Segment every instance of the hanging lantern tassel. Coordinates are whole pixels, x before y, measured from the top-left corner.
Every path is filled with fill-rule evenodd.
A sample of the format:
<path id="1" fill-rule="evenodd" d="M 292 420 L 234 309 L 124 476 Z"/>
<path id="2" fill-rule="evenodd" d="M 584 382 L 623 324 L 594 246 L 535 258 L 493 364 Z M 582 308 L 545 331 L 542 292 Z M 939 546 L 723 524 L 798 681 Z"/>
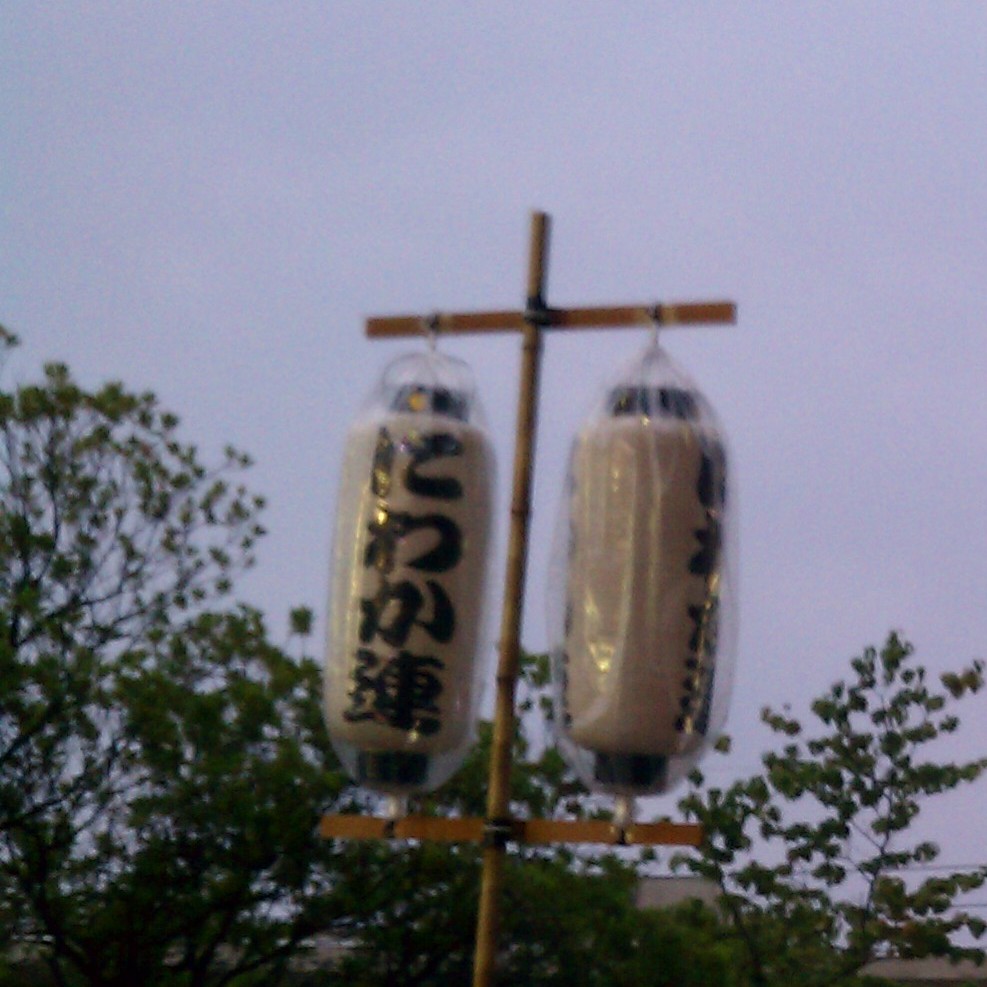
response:
<path id="1" fill-rule="evenodd" d="M 732 620 L 726 451 L 723 436 L 708 402 L 655 342 L 607 390 L 604 401 L 575 439 L 556 555 L 564 571 L 555 579 L 557 599 L 552 666 L 556 700 L 556 727 L 563 752 L 589 788 L 625 797 L 666 792 L 685 774 L 711 744 L 725 719 L 732 667 Z"/>
<path id="2" fill-rule="evenodd" d="M 359 785 L 399 795 L 436 788 L 457 769 L 473 741 L 479 676 L 485 670 L 476 656 L 481 645 L 494 467 L 491 444 L 481 424 L 471 376 L 463 363 L 433 350 L 400 358 L 386 369 L 368 410 L 349 431 L 335 529 L 325 681 L 326 720 L 333 745 L 344 767 Z"/>

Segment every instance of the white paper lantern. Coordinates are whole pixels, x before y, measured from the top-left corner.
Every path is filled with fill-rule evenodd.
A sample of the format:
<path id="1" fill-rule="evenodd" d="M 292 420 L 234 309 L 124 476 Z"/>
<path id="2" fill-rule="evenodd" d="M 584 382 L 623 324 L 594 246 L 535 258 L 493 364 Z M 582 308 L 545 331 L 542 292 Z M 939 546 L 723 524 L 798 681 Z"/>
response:
<path id="1" fill-rule="evenodd" d="M 655 344 L 623 372 L 573 443 L 558 557 L 557 599 L 552 651 L 556 701 L 556 726 L 563 752 L 589 787 L 628 796 L 666 792 L 696 761 L 715 738 L 725 719 L 732 671 L 731 538 L 725 442 L 708 402 Z"/>
<path id="2" fill-rule="evenodd" d="M 334 541 L 325 681 L 326 718 L 332 742 L 345 768 L 359 784 L 395 795 L 438 786 L 459 766 L 472 741 L 483 661 L 479 660 L 494 474 L 491 444 L 480 423 L 470 374 L 462 362 L 431 351 L 398 359 L 387 368 L 369 408 L 348 433 Z"/>

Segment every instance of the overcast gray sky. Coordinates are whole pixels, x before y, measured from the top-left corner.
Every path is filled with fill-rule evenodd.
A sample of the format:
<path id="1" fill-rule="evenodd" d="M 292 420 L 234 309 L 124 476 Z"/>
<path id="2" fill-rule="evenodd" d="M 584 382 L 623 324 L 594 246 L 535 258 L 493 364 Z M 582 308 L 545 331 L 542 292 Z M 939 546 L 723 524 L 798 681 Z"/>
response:
<path id="1" fill-rule="evenodd" d="M 547 297 L 557 305 L 732 297 L 740 304 L 739 326 L 667 332 L 666 346 L 707 391 L 731 438 L 739 495 L 741 618 L 736 688 L 729 724 L 738 753 L 713 769 L 719 779 L 754 765 L 764 740 L 755 723 L 763 703 L 802 705 L 845 670 L 849 658 L 898 627 L 935 671 L 987 654 L 987 401 L 987 6 L 979 2 L 684 3 L 664 2 L 336 3 L 6 3 L 0 20 L 3 123 L 0 319 L 25 341 L 7 376 L 29 378 L 44 359 L 66 360 L 86 384 L 113 377 L 157 392 L 207 454 L 231 442 L 255 455 L 254 485 L 269 497 L 269 536 L 244 590 L 280 630 L 288 607 L 305 602 L 324 612 L 332 509 L 345 433 L 381 367 L 408 344 L 365 340 L 366 315 L 520 306 L 524 289 L 529 210 L 543 208 L 554 218 Z M 545 647 L 544 580 L 567 443 L 605 378 L 647 340 L 644 329 L 559 335 L 547 339 L 524 640 L 531 650 Z M 445 347 L 474 366 L 499 450 L 502 555 L 515 405 L 518 340 L 507 336 L 449 340 Z M 950 863 L 984 858 L 984 785 L 929 821 Z M 983 754 L 987 739 L 982 695 L 969 704 L 958 753 Z"/>

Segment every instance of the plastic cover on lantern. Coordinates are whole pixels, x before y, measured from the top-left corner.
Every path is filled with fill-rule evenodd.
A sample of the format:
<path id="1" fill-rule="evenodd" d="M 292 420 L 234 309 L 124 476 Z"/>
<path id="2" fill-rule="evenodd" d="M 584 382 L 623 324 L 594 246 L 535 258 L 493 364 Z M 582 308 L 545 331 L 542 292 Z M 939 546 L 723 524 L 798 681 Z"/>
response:
<path id="1" fill-rule="evenodd" d="M 324 687 L 326 720 L 332 743 L 346 771 L 361 785 L 394 795 L 429 790 L 444 782 L 459 766 L 473 742 L 484 662 L 480 654 L 494 478 L 493 450 L 484 427 L 471 373 L 463 362 L 434 350 L 400 357 L 387 366 L 362 414 L 348 432 L 334 534 Z"/>
<path id="2" fill-rule="evenodd" d="M 563 755 L 588 787 L 623 797 L 664 793 L 685 776 L 716 738 L 725 721 L 731 688 L 735 631 L 732 529 L 733 494 L 724 434 L 707 399 L 655 341 L 616 376 L 573 441 L 549 584 L 549 621 L 556 733 Z"/>

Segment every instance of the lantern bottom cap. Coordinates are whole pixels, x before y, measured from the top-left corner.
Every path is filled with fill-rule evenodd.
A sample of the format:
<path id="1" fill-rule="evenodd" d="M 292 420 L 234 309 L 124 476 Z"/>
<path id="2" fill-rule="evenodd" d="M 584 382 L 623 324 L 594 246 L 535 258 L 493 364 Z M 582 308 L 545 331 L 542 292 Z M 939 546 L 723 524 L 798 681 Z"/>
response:
<path id="1" fill-rule="evenodd" d="M 660 791 L 667 787 L 668 779 L 669 759 L 663 756 L 629 753 L 618 753 L 596 752 L 594 756 L 593 779 L 602 786 L 615 791 L 625 791 L 629 793 L 644 791 Z"/>
<path id="2" fill-rule="evenodd" d="M 361 751 L 358 755 L 356 766 L 356 780 L 358 784 L 365 784 L 372 787 L 401 789 L 423 787 L 428 778 L 430 759 L 427 754 L 398 751 L 385 751 L 379 752 Z"/>

